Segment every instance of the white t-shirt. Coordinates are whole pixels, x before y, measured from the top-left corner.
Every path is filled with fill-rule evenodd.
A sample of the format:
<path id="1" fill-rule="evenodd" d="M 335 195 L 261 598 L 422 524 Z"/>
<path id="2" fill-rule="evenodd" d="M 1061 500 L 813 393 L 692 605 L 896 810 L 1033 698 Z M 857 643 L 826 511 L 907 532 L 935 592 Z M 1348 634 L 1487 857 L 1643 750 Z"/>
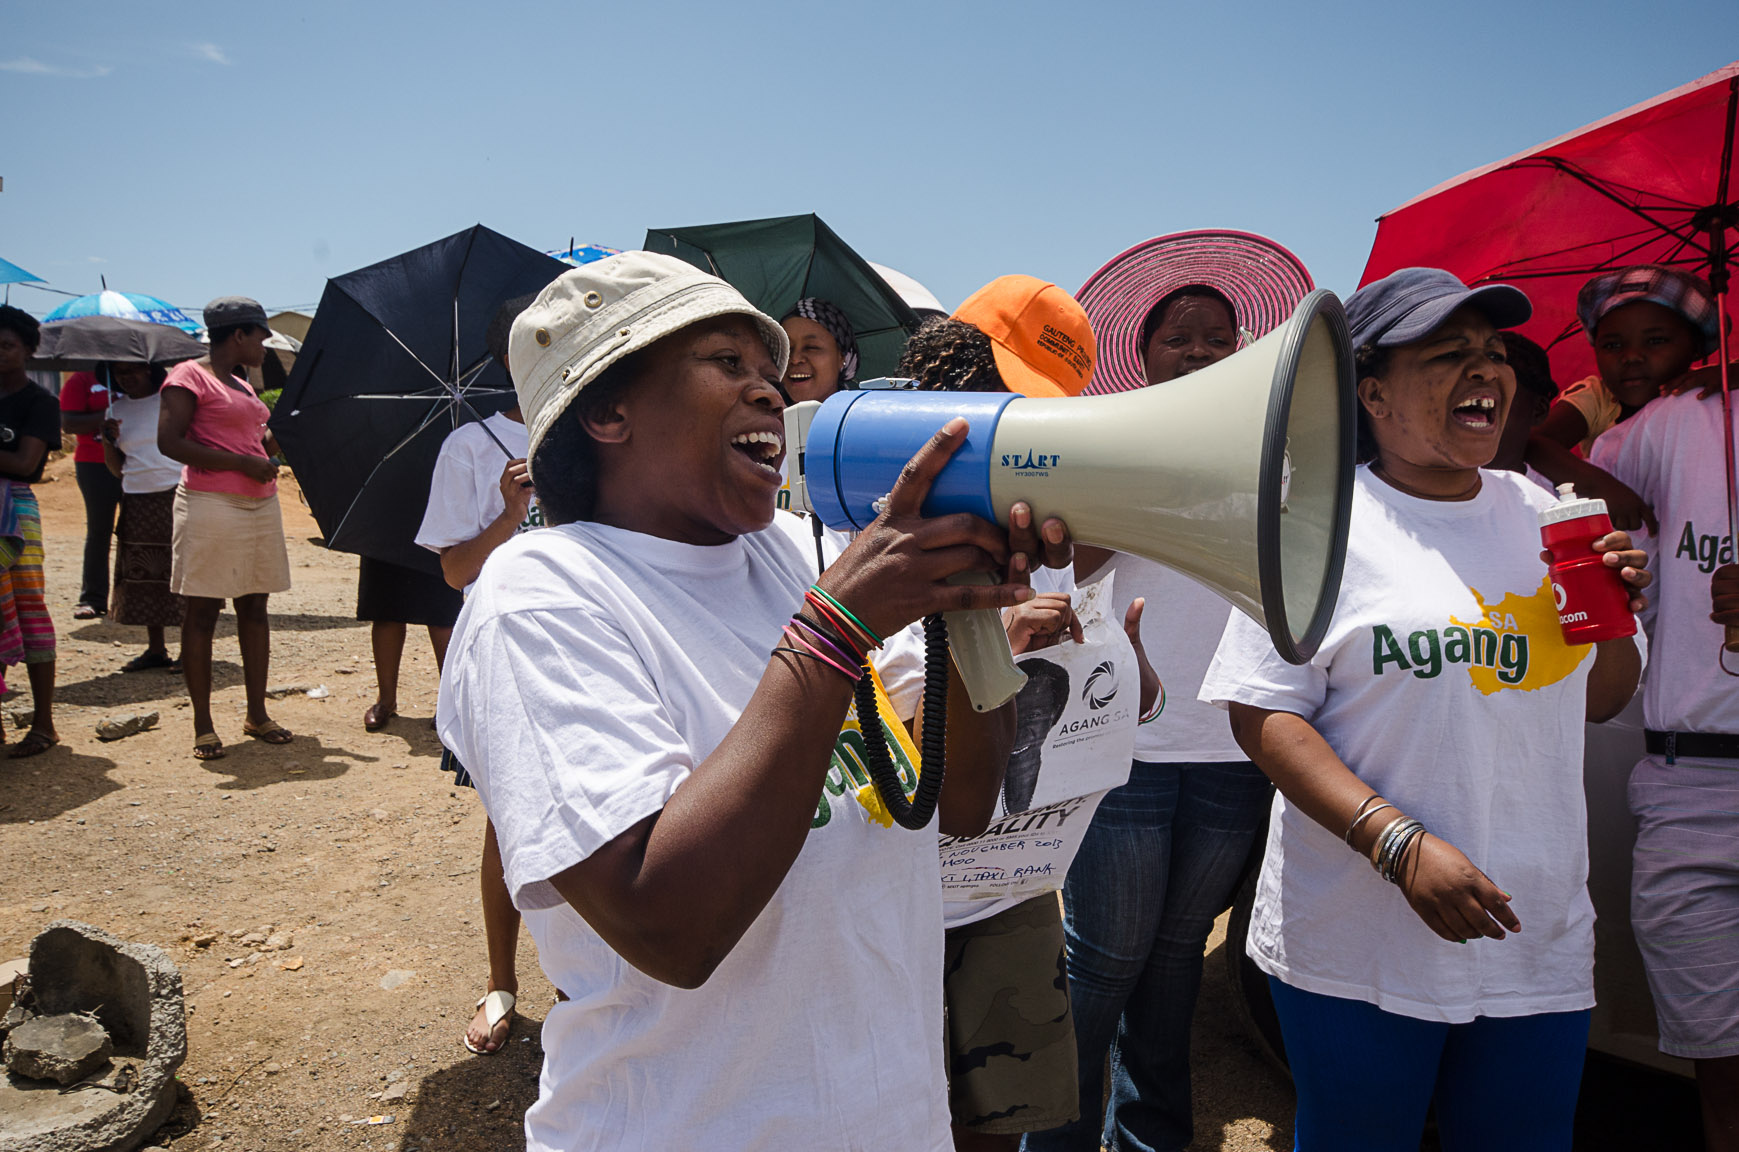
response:
<path id="1" fill-rule="evenodd" d="M 1541 550 L 1536 511 L 1552 500 L 1518 473 L 1484 470 L 1481 491 L 1468 502 L 1438 502 L 1403 495 L 1361 467 L 1356 474 L 1347 560 L 1336 611 L 1318 654 L 1303 667 L 1282 662 L 1262 628 L 1235 612 L 1203 684 L 1201 698 L 1296 713 L 1309 721 L 1360 780 L 1462 852 L 1512 898 L 1523 931 L 1499 941 L 1448 942 L 1435 935 L 1363 857 L 1277 794 L 1246 951 L 1264 971 L 1304 991 L 1365 1001 L 1403 1016 L 1448 1022 L 1585 1009 L 1593 1004 L 1593 909 L 1585 888 L 1588 866 L 1582 774 L 1586 680 L 1594 659 L 1591 646 L 1565 646 Z"/>
<path id="2" fill-rule="evenodd" d="M 523 459 L 529 450 L 529 433 L 526 424 L 509 419 L 505 414 L 495 414 L 480 423 L 468 423 L 453 431 L 443 443 L 433 473 L 428 503 L 415 543 L 435 552 L 475 539 L 506 507 L 500 489 L 501 474 L 510 459 Z M 518 532 L 543 525 L 541 509 L 534 498 Z"/>
<path id="3" fill-rule="evenodd" d="M 780 514 L 771 528 L 716 547 L 692 546 L 588 523 L 521 534 L 491 555 L 459 618 L 439 698 L 440 737 L 466 765 L 496 827 L 509 888 L 521 908 L 550 910 L 528 918 L 544 970 L 571 999 L 552 1007 L 543 1030 L 545 1057 L 539 1100 L 526 1114 L 527 1149 L 949 1149 L 942 1048 L 942 921 L 935 835 L 881 827 L 829 773 L 806 844 L 773 898 L 704 986 L 689 991 L 660 983 L 626 964 L 557 894 L 548 881 L 660 808 L 736 723 L 816 568 L 805 524 Z M 911 714 L 922 667 L 915 676 L 891 670 L 886 682 L 897 712 Z"/>
<path id="4" fill-rule="evenodd" d="M 1191 578 L 1142 557 L 1115 551 L 1099 573 L 1116 571 L 1116 619 L 1120 625 L 1133 599 L 1146 598 L 1141 628 L 1143 648 L 1166 690 L 1166 708 L 1157 719 L 1137 729 L 1134 759 L 1149 763 L 1218 763 L 1247 761 L 1247 757 L 1233 738 L 1225 711 L 1196 699 L 1232 609 L 1228 602 Z"/>
<path id="5" fill-rule="evenodd" d="M 1591 461 L 1625 483 L 1655 508 L 1661 536 L 1648 547 L 1655 579 L 1647 593 L 1655 610 L 1644 617 L 1651 629 L 1652 663 L 1643 691 L 1646 726 L 1662 731 L 1739 734 L 1739 682 L 1721 671 L 1719 655 L 1724 635 L 1722 627 L 1711 620 L 1711 577 L 1716 566 L 1734 562 L 1724 495 L 1723 415 L 1719 402 L 1700 400 L 1695 390 L 1655 400 L 1597 440 Z M 1727 664 L 1739 671 L 1739 656 L 1727 655 Z"/>
<path id="6" fill-rule="evenodd" d="M 158 448 L 157 437 L 161 397 L 159 392 L 135 400 L 116 390 L 111 401 L 111 415 L 120 421 L 116 447 L 124 454 L 122 484 L 123 493 L 144 494 L 173 490 L 179 483 L 183 466 L 162 454 Z"/>

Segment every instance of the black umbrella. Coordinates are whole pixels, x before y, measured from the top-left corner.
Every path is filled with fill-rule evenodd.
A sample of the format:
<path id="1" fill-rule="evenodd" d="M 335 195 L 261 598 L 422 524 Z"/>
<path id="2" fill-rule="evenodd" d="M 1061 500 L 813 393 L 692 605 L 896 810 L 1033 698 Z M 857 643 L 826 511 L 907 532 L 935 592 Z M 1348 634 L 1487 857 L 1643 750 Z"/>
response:
<path id="1" fill-rule="evenodd" d="M 919 318 L 897 292 L 816 215 L 804 215 L 681 228 L 648 230 L 645 249 L 674 255 L 729 282 L 759 309 L 777 319 L 783 317 L 799 299 L 812 296 L 828 299 L 846 314 L 853 326 L 860 353 L 859 380 L 892 375 L 909 335 L 918 328 Z"/>
<path id="2" fill-rule="evenodd" d="M 486 349 L 483 336 L 502 301 L 537 291 L 568 268 L 561 262 L 479 225 L 431 244 L 328 281 L 314 319 L 269 424 L 292 467 L 328 547 L 439 574 L 439 559 L 413 542 L 426 507 L 433 468 L 442 442 L 457 426 L 509 408 L 515 403 L 511 380 Z"/>
<path id="3" fill-rule="evenodd" d="M 203 357 L 208 347 L 175 326 L 99 315 L 81 317 L 44 323 L 41 327 L 41 342 L 30 362 L 30 368 L 60 371 L 90 370 L 101 362 L 168 364 Z"/>

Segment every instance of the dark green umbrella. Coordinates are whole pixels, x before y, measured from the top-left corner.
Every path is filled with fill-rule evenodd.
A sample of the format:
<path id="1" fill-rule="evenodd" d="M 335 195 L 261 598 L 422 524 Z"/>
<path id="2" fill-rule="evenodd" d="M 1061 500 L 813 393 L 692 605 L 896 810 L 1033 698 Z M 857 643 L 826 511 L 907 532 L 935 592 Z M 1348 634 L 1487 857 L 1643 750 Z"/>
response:
<path id="1" fill-rule="evenodd" d="M 645 250 L 673 255 L 728 281 L 758 308 L 776 319 L 784 317 L 799 299 L 812 296 L 827 299 L 842 310 L 853 324 L 860 354 L 859 380 L 893 375 L 908 336 L 917 328 L 920 319 L 878 273 L 815 214 L 647 231 Z"/>

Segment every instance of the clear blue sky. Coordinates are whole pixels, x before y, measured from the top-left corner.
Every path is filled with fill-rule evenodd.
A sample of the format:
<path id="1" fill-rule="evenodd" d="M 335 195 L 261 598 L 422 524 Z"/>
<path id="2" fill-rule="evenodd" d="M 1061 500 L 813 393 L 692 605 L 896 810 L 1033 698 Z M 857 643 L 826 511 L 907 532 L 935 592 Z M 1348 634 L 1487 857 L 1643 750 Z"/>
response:
<path id="1" fill-rule="evenodd" d="M 1356 285 L 1380 213 L 1457 173 L 1534 145 L 1739 58 L 1739 4 L 1731 0 L 1408 3 L 990 3 L 925 0 L 853 5 L 742 3 L 134 3 L 5 1 L 0 47 L 0 255 L 73 292 L 109 287 L 159 295 L 192 310 L 216 294 L 247 293 L 275 309 L 317 302 L 325 279 L 480 222 L 541 249 L 578 240 L 637 247 L 646 229 L 816 211 L 865 256 L 915 275 L 951 306 L 994 275 L 1025 271 L 1074 289 L 1108 257 L 1149 235 L 1218 225 L 1266 233 L 1300 254 L 1320 284 L 1345 292 Z M 11 301 L 40 315 L 60 298 L 15 285 Z"/>

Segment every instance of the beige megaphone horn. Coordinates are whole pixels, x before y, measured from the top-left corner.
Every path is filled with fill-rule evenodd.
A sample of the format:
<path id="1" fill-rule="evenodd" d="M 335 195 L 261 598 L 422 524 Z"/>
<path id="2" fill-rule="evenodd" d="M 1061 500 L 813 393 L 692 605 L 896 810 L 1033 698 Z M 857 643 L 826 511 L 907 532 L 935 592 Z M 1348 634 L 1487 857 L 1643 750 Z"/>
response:
<path id="1" fill-rule="evenodd" d="M 828 526 L 847 531 L 867 527 L 906 461 L 950 418 L 963 415 L 971 424 L 967 440 L 938 477 L 923 510 L 927 516 L 967 511 L 1002 524 L 1016 501 L 1028 502 L 1038 523 L 1052 516 L 1065 520 L 1077 542 L 1139 555 L 1192 577 L 1265 626 L 1284 660 L 1302 664 L 1316 652 L 1333 613 L 1344 563 L 1355 457 L 1355 373 L 1351 341 L 1341 303 L 1331 291 L 1315 290 L 1302 300 L 1287 323 L 1222 362 L 1166 383 L 1114 395 L 1044 399 L 1005 394 L 868 390 L 838 393 L 822 403 L 787 408 L 787 460 L 793 460 L 793 507 L 814 511 Z M 1023 683 L 994 612 L 950 614 L 949 633 L 955 659 L 975 706 L 983 710 L 1005 703 Z"/>

